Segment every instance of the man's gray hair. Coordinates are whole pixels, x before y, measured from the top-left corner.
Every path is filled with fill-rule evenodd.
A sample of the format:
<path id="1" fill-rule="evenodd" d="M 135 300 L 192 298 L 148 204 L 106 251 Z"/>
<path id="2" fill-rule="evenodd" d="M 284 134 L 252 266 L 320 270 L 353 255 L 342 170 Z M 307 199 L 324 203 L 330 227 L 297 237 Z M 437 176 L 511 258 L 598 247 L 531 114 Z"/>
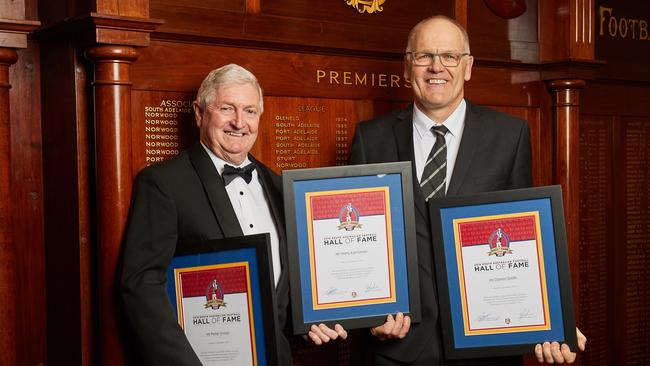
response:
<path id="1" fill-rule="evenodd" d="M 260 101 L 259 105 L 260 113 L 263 112 L 263 92 L 255 75 L 246 69 L 236 64 L 231 63 L 211 71 L 202 82 L 197 94 L 196 99 L 202 109 L 205 109 L 208 105 L 214 101 L 216 91 L 222 86 L 228 84 L 250 84 L 257 88 L 259 93 Z"/>

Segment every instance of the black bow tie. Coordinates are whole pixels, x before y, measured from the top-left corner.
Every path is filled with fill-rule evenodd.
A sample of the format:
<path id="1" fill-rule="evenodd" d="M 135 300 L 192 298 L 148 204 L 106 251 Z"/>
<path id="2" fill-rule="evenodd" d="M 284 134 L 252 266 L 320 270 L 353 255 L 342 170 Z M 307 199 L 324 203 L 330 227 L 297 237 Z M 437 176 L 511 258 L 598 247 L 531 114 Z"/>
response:
<path id="1" fill-rule="evenodd" d="M 242 177 L 246 181 L 247 185 L 252 179 L 252 172 L 255 168 L 255 163 L 251 163 L 242 168 L 237 168 L 227 164 L 224 167 L 222 174 L 223 179 L 226 186 L 231 182 L 238 176 Z"/>

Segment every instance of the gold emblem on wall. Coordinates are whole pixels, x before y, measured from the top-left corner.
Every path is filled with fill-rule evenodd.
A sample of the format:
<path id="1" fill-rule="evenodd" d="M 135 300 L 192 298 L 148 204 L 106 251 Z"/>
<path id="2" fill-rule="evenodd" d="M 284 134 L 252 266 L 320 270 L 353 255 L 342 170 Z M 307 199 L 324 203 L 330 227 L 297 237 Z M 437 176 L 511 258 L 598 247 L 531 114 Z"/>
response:
<path id="1" fill-rule="evenodd" d="M 377 12 L 378 13 L 384 10 L 382 6 L 385 0 L 345 0 L 348 5 L 353 7 L 360 13 L 366 12 L 370 14 Z"/>

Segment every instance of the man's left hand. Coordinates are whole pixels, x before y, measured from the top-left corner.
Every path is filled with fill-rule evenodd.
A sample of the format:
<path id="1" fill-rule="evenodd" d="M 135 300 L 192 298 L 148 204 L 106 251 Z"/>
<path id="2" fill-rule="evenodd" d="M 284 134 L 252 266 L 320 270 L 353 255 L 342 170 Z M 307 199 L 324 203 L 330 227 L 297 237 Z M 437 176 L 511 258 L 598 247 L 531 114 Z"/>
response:
<path id="1" fill-rule="evenodd" d="M 577 356 L 575 352 L 572 352 L 567 344 L 560 345 L 558 342 L 545 342 L 542 344 L 537 344 L 535 348 L 535 355 L 538 361 L 538 362 L 551 364 L 556 363 L 561 364 L 565 362 L 569 364 L 574 362 Z M 578 328 L 576 328 L 578 349 L 583 352 L 585 349 L 587 339 Z"/>
<path id="2" fill-rule="evenodd" d="M 347 332 L 340 324 L 336 324 L 333 330 L 324 324 L 320 323 L 318 326 L 314 324 L 311 327 L 309 332 L 306 337 L 309 340 L 316 345 L 320 345 L 341 338 L 339 339 L 345 340 L 347 337 Z"/>

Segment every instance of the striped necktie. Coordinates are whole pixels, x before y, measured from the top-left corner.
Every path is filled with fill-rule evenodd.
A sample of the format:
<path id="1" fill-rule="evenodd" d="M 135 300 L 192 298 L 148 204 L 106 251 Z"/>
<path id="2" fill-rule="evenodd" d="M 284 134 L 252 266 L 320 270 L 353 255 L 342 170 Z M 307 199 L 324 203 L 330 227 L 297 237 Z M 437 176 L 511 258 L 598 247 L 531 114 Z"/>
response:
<path id="1" fill-rule="evenodd" d="M 431 130 L 436 138 L 434 145 L 426 161 L 420 183 L 421 189 L 426 202 L 433 197 L 445 197 L 447 149 L 444 135 L 449 131 L 445 126 L 441 125 L 432 127 Z"/>

